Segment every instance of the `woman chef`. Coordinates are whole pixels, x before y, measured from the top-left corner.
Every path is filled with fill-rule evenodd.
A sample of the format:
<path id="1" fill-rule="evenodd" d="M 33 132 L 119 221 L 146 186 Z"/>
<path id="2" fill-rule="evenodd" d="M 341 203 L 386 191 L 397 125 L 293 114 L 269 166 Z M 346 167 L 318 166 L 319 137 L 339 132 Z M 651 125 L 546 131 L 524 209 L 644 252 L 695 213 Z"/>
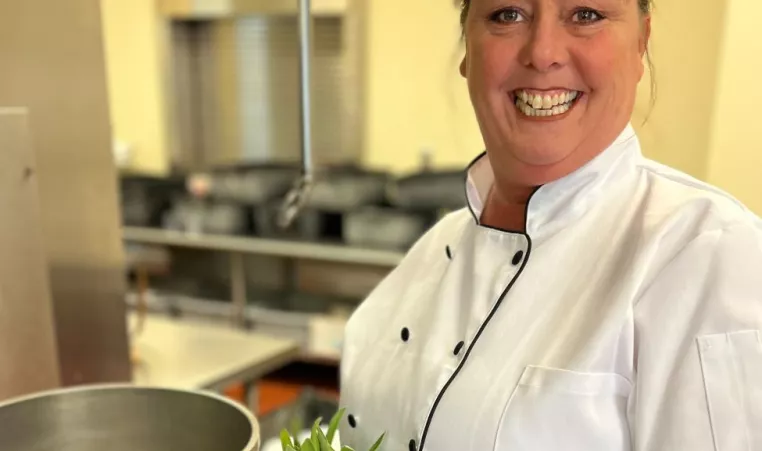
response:
<path id="1" fill-rule="evenodd" d="M 359 308 L 347 326 L 342 367 L 342 404 L 349 414 L 341 429 L 342 442 L 364 451 L 383 433 L 387 433 L 383 450 L 470 451 L 745 451 L 762 449 L 762 223 L 728 194 L 644 158 L 629 122 L 650 34 L 649 0 L 465 0 L 462 8 L 466 55 L 461 66 L 487 149 L 467 170 L 467 209 L 451 214 L 430 230 Z"/>

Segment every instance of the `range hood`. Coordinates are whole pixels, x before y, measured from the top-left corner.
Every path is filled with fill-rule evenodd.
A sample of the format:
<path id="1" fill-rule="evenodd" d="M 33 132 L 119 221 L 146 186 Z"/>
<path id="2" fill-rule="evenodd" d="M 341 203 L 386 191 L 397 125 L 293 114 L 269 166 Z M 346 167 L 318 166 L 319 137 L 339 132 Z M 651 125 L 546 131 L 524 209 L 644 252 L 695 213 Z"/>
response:
<path id="1" fill-rule="evenodd" d="M 228 18 L 251 15 L 297 15 L 299 10 L 298 0 L 158 0 L 158 6 L 160 14 L 165 17 L 179 19 L 205 19 Z M 348 8 L 348 0 L 312 0 L 311 13 L 315 16 L 343 16 Z"/>

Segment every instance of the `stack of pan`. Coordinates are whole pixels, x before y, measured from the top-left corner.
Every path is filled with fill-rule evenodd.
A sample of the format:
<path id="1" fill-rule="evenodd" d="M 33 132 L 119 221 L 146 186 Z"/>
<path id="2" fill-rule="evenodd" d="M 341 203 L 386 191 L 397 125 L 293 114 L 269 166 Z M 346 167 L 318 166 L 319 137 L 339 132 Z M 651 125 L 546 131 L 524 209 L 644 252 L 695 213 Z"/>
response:
<path id="1" fill-rule="evenodd" d="M 351 245 L 400 250 L 408 249 L 443 213 L 464 207 L 464 178 L 462 169 L 452 171 L 422 172 L 400 178 L 391 183 L 387 192 L 387 203 L 383 205 L 370 205 L 353 210 L 344 217 L 344 240 Z"/>
<path id="2" fill-rule="evenodd" d="M 193 174 L 188 177 L 189 190 L 183 198 L 176 200 L 171 211 L 164 221 L 164 228 L 189 232 L 231 235 L 240 235 L 259 234 L 257 229 L 267 223 L 257 221 L 261 212 L 267 212 L 271 204 L 278 202 L 283 198 L 293 180 L 298 177 L 299 169 L 294 166 L 269 164 L 260 165 L 244 165 L 221 168 L 216 168 L 204 174 Z M 203 189 L 197 187 L 203 184 Z"/>

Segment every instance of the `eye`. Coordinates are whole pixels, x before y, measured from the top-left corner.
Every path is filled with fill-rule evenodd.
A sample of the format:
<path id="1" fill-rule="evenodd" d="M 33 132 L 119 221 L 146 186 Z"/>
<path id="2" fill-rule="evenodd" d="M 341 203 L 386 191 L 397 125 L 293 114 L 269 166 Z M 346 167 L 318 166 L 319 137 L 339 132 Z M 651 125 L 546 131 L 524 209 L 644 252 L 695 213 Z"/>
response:
<path id="1" fill-rule="evenodd" d="M 516 23 L 524 21 L 524 18 L 520 10 L 516 8 L 506 8 L 495 12 L 490 15 L 490 21 L 500 24 L 505 24 Z"/>
<path id="2" fill-rule="evenodd" d="M 597 11 L 590 8 L 583 8 L 576 11 L 572 17 L 572 21 L 575 23 L 586 24 L 594 23 L 600 21 L 604 19 L 603 15 Z"/>

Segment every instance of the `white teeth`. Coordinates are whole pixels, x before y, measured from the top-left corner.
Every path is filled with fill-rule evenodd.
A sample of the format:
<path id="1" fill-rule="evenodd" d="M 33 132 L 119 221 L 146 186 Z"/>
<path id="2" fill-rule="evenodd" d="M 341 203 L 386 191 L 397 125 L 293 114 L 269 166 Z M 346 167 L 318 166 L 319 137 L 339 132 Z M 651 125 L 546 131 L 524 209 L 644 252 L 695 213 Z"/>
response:
<path id="1" fill-rule="evenodd" d="M 534 95 L 524 90 L 522 90 L 516 93 L 516 107 L 525 115 L 531 117 L 550 117 L 566 113 L 573 105 L 572 101 L 578 97 L 579 93 L 575 91 L 569 91 L 551 96 Z"/>

